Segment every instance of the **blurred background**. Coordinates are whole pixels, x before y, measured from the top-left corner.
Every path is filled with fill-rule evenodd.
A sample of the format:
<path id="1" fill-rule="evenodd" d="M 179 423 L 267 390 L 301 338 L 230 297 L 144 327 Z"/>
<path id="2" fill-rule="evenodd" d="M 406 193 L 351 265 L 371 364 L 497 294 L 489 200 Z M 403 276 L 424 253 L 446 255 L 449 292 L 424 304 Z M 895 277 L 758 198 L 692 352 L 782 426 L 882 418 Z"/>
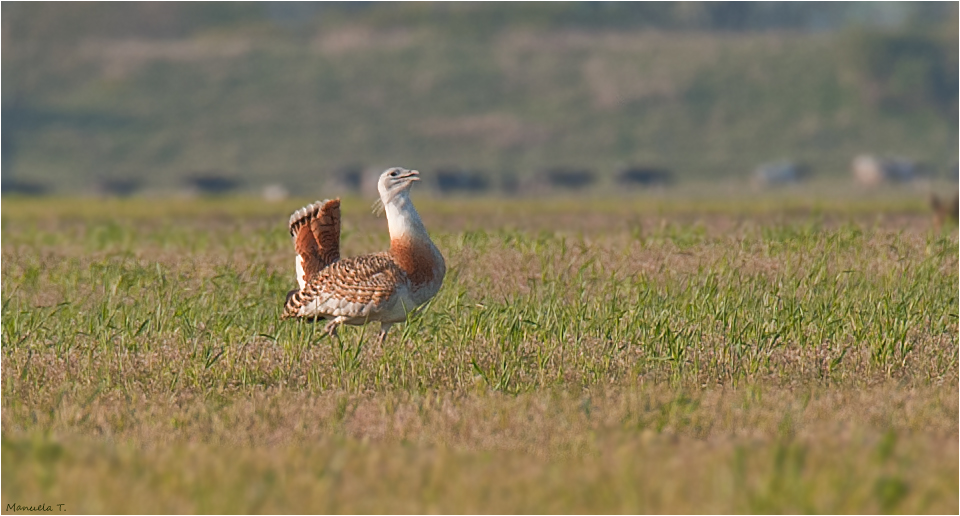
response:
<path id="1" fill-rule="evenodd" d="M 2 3 L 2 192 L 6 195 L 174 195 L 240 193 L 279 199 L 288 196 L 372 195 L 371 177 L 393 164 L 420 169 L 430 190 L 438 195 L 548 195 L 552 193 L 671 189 L 684 185 L 725 185 L 756 190 L 806 182 L 870 186 L 958 181 L 958 3 L 869 2 L 497 3 L 324 3 L 302 2 L 198 3 Z"/>

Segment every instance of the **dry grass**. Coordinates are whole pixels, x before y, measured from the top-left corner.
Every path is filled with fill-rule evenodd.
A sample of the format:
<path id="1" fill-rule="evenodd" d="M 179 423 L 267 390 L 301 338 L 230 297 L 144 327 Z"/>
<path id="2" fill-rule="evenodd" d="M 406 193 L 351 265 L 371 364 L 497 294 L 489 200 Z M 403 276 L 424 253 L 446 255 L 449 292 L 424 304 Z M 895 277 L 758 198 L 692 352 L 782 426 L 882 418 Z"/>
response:
<path id="1" fill-rule="evenodd" d="M 741 389 L 677 390 L 655 385 L 579 393 L 544 391 L 511 397 L 487 392 L 380 393 L 360 395 L 276 389 L 249 392 L 225 402 L 192 398 L 147 400 L 103 395 L 94 400 L 62 402 L 52 414 L 42 410 L 28 427 L 47 429 L 43 434 L 10 422 L 30 415 L 18 407 L 4 410 L 4 502 L 42 498 L 81 512 L 752 512 L 953 512 L 956 507 L 957 389 L 879 387 L 872 389 Z"/>
<path id="2" fill-rule="evenodd" d="M 424 202 L 422 211 L 451 267 L 443 291 L 428 309 L 394 331 L 382 349 L 370 347 L 373 330 L 347 329 L 340 340 L 324 338 L 314 325 L 277 321 L 282 297 L 292 282 L 292 255 L 282 223 L 287 206 L 231 201 L 204 203 L 5 203 L 2 222 L 3 326 L 3 504 L 63 503 L 72 512 L 958 512 L 957 232 L 933 232 L 928 215 L 900 209 L 892 216 L 829 209 L 809 214 L 730 204 L 703 215 L 681 200 L 643 208 L 627 201 L 594 207 L 541 201 L 525 211 L 521 202 Z M 346 255 L 385 247 L 384 221 L 362 215 L 362 204 L 345 204 Z"/>

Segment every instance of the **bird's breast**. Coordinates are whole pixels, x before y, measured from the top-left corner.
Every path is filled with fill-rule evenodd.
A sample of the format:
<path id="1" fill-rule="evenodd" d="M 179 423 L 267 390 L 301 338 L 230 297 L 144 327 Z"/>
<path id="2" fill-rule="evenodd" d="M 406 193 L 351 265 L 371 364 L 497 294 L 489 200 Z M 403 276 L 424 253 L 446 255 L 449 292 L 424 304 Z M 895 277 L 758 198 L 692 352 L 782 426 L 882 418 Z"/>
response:
<path id="1" fill-rule="evenodd" d="M 445 265 L 442 256 L 433 244 L 428 240 L 405 237 L 391 240 L 391 256 L 406 274 L 415 290 L 420 287 L 442 282 L 445 271 Z"/>

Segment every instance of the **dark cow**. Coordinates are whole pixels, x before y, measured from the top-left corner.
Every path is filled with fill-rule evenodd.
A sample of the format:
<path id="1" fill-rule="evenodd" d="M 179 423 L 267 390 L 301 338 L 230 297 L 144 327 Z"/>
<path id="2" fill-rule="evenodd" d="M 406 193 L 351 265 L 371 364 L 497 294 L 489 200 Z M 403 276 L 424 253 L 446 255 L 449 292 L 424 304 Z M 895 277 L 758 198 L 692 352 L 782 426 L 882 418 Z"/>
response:
<path id="1" fill-rule="evenodd" d="M 98 193 L 102 195 L 116 197 L 126 197 L 131 195 L 140 189 L 142 183 L 139 179 L 133 178 L 113 178 L 111 179 L 105 179 L 98 182 L 95 188 Z"/>
<path id="2" fill-rule="evenodd" d="M 765 163 L 757 167 L 754 171 L 752 179 L 753 185 L 758 188 L 769 187 L 798 183 L 804 180 L 809 174 L 809 168 L 803 164 L 788 160 L 783 160 L 774 162 Z"/>
<path id="3" fill-rule="evenodd" d="M 562 168 L 552 168 L 545 170 L 541 173 L 547 185 L 551 187 L 570 190 L 577 190 L 585 188 L 591 185 L 595 182 L 595 177 L 592 171 L 584 169 Z"/>
<path id="4" fill-rule="evenodd" d="M 489 187 L 489 181 L 485 174 L 478 171 L 474 171 L 457 168 L 442 168 L 434 171 L 434 178 L 437 190 L 442 194 L 461 193 L 480 193 L 486 191 Z"/>
<path id="5" fill-rule="evenodd" d="M 186 185 L 201 195 L 220 195 L 228 193 L 239 187 L 240 181 L 236 179 L 217 172 L 205 172 L 192 175 L 184 179 Z"/>
<path id="6" fill-rule="evenodd" d="M 672 176 L 668 170 L 649 167 L 629 167 L 619 171 L 615 178 L 618 185 L 629 187 L 635 186 L 644 187 L 652 187 L 665 186 L 672 183 Z"/>

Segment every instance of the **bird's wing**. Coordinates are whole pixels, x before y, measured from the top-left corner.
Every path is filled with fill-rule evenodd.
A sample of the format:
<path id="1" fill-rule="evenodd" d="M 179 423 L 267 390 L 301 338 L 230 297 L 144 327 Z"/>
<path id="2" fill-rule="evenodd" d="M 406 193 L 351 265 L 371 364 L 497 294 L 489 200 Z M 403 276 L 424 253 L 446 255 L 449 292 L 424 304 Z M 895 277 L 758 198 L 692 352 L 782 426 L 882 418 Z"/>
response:
<path id="1" fill-rule="evenodd" d="M 314 317 L 331 316 L 362 317 L 369 316 L 385 306 L 401 285 L 405 285 L 408 281 L 406 274 L 388 253 L 377 253 L 340 260 L 323 269 L 298 292 L 289 297 L 285 305 L 283 317 Z"/>
<path id="2" fill-rule="evenodd" d="M 317 201 L 294 212 L 290 218 L 289 227 L 296 251 L 297 280 L 301 289 L 322 270 L 339 259 L 340 249 L 341 216 L 339 199 Z"/>

